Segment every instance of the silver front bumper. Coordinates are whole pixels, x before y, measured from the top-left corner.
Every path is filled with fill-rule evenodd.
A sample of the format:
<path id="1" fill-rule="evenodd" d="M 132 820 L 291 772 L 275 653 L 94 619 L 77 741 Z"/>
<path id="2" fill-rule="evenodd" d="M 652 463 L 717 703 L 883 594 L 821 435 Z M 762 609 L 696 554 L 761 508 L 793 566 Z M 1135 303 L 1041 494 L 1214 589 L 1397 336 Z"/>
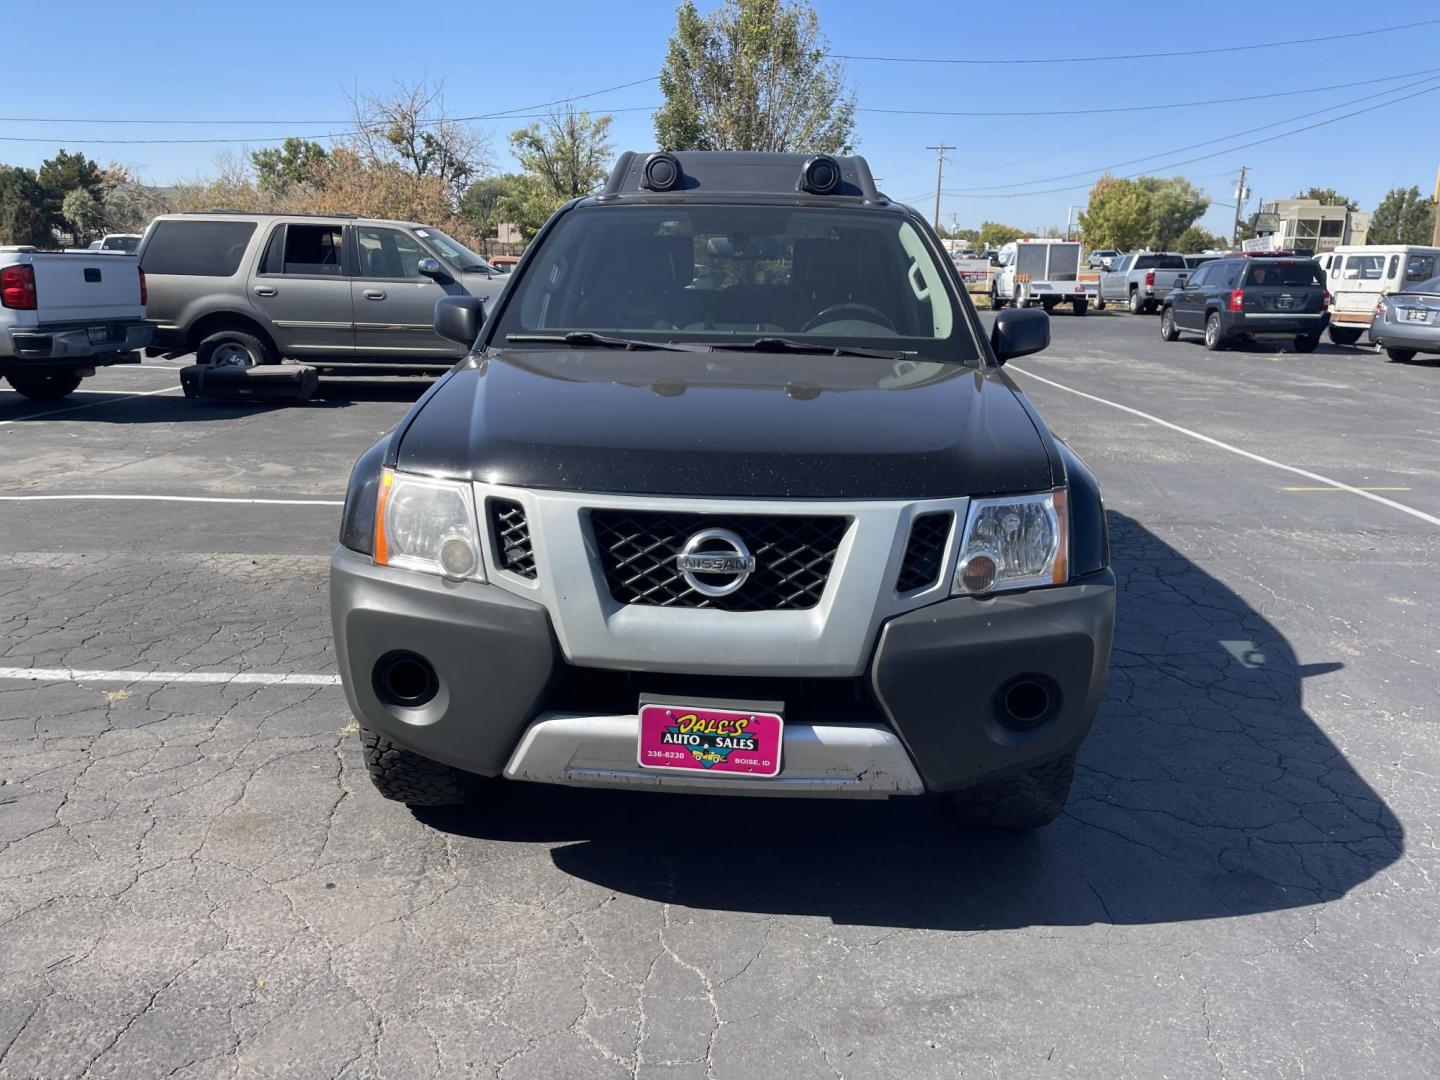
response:
<path id="1" fill-rule="evenodd" d="M 662 772 L 643 769 L 637 764 L 639 720 L 635 715 L 589 715 L 547 712 L 530 724 L 503 771 L 508 779 L 581 786 L 655 788 L 720 794 L 785 795 L 866 798 L 922 794 L 924 785 L 898 738 L 884 726 L 857 724 L 787 724 L 784 731 L 782 776 L 774 778 L 753 778 L 740 775 Z"/>

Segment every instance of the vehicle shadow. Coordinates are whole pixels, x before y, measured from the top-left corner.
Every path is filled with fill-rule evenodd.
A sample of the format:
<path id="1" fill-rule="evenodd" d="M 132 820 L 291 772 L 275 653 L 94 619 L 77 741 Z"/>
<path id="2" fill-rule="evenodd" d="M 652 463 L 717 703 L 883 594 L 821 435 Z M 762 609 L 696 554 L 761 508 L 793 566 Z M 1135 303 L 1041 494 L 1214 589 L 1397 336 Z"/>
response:
<path id="1" fill-rule="evenodd" d="M 1302 707 L 1302 679 L 1340 668 L 1336 662 L 1302 666 L 1282 634 L 1239 596 L 1137 522 L 1114 512 L 1109 516 L 1120 595 L 1115 653 L 1107 693 L 1094 733 L 1081 751 L 1076 785 L 1064 816 L 1051 827 L 1029 835 L 999 835 L 955 826 L 941 799 L 898 799 L 887 803 L 714 798 L 504 785 L 486 803 L 465 811 L 424 813 L 422 821 L 456 833 L 502 841 L 555 843 L 553 862 L 567 873 L 615 891 L 699 909 L 825 916 L 837 923 L 952 930 L 1097 923 L 1130 924 L 1208 919 L 1306 906 L 1340 897 L 1401 857 L 1404 837 L 1398 820 Z"/>
<path id="2" fill-rule="evenodd" d="M 224 420 L 284 409 L 338 409 L 360 402 L 414 402 L 433 384 L 430 378 L 409 376 L 388 378 L 321 378 L 314 397 L 307 401 L 248 399 L 186 398 L 177 390 L 174 394 L 128 397 L 79 391 L 58 402 L 34 403 L 14 393 L 0 397 L 0 420 L 19 423 L 37 423 L 49 420 L 107 424 L 162 424 Z M 78 410 L 75 406 L 95 406 Z"/>

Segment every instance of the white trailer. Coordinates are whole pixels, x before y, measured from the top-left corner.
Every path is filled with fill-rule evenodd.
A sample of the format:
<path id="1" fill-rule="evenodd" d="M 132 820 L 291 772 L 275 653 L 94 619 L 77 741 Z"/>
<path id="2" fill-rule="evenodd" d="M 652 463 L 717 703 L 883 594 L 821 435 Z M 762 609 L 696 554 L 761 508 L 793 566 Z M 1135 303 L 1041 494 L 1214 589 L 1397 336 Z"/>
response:
<path id="1" fill-rule="evenodd" d="M 1094 299 L 1096 283 L 1080 281 L 1079 276 L 1081 245 L 1077 242 L 1039 238 L 1025 238 L 1006 244 L 1000 250 L 998 264 L 991 290 L 992 307 L 997 309 L 1011 303 L 1017 307 L 1043 306 L 1047 312 L 1059 304 L 1070 304 L 1074 314 L 1083 316 Z"/>

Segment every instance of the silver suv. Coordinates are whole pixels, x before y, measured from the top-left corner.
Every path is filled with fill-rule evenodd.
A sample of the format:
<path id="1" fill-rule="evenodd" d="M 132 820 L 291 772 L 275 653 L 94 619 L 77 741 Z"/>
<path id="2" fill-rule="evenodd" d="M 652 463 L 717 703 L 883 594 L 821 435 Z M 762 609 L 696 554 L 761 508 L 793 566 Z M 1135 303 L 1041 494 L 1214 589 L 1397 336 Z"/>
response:
<path id="1" fill-rule="evenodd" d="M 318 216 L 209 212 L 161 216 L 151 223 L 137 251 L 149 286 L 147 316 L 156 326 L 151 354 L 196 352 L 199 364 L 247 366 L 279 363 L 284 357 L 312 362 L 449 366 L 466 351 L 433 331 L 435 301 L 446 295 L 493 298 L 509 279 L 467 248 L 436 228 L 411 222 L 363 219 L 350 215 Z"/>

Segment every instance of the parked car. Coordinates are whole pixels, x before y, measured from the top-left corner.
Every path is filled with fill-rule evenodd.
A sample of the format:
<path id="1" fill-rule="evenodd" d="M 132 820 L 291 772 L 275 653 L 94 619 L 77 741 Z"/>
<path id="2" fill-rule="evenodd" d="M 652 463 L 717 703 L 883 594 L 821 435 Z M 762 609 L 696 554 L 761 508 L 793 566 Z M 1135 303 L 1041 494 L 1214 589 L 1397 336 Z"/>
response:
<path id="1" fill-rule="evenodd" d="M 1369 338 L 1377 345 L 1383 347 L 1391 360 L 1405 362 L 1413 359 L 1417 353 L 1440 353 L 1440 275 L 1388 295 L 1380 300 L 1372 319 Z"/>
<path id="2" fill-rule="evenodd" d="M 1111 269 L 1114 260 L 1122 253 L 1114 249 L 1101 249 L 1092 251 L 1089 255 L 1087 264 L 1090 269 Z"/>
<path id="3" fill-rule="evenodd" d="M 1161 312 L 1161 338 L 1175 342 L 1183 331 L 1201 333 L 1207 350 L 1216 351 L 1239 339 L 1292 338 L 1297 352 L 1313 352 L 1329 320 L 1328 308 L 1330 299 L 1322 273 L 1313 259 L 1230 256 L 1207 263 L 1194 271 L 1185 284 L 1165 297 Z"/>
<path id="4" fill-rule="evenodd" d="M 540 234 L 521 274 L 487 315 L 478 297 L 446 297 L 436 306 L 436 329 L 473 352 L 355 465 L 330 572 L 337 661 L 371 777 L 382 795 L 417 806 L 461 802 L 498 779 L 707 794 L 862 797 L 946 793 L 966 821 L 1013 828 L 1045 825 L 1060 812 L 1103 689 L 1113 630 L 1115 593 L 1099 491 L 1089 470 L 1048 430 L 999 365 L 1047 345 L 1050 319 L 1041 311 L 1001 311 L 989 339 L 925 217 L 878 194 L 864 159 L 758 153 L 622 154 L 601 196 L 565 204 Z M 714 268 L 717 290 L 688 290 L 696 260 Z M 769 263 L 785 272 L 757 285 Z"/>
<path id="5" fill-rule="evenodd" d="M 100 366 L 140 361 L 139 350 L 149 344 L 153 330 L 145 320 L 146 282 L 134 256 L 95 256 L 88 253 L 42 253 L 30 248 L 0 248 L 0 373 L 20 394 L 35 400 L 55 400 L 71 393 Z"/>
<path id="6" fill-rule="evenodd" d="M 450 294 L 493 298 L 509 278 L 441 231 L 419 223 L 338 216 L 256 215 L 221 212 L 162 216 L 150 224 L 138 250 L 150 287 L 148 314 L 155 325 L 155 351 L 177 354 L 194 351 L 200 364 L 250 366 L 279 363 L 282 358 L 339 363 L 450 365 L 464 352 L 435 333 L 431 324 L 435 300 Z"/>
<path id="7" fill-rule="evenodd" d="M 1044 238 L 1025 238 L 1003 245 L 999 252 L 998 267 L 991 284 L 991 308 L 997 310 L 1009 304 L 1019 307 L 1042 306 L 1048 312 L 1061 303 L 1070 304 L 1074 314 L 1081 316 L 1086 314 L 1092 294 L 1091 288 L 1079 279 L 1080 243 Z"/>
<path id="8" fill-rule="evenodd" d="M 1100 272 L 1097 290 L 1097 309 L 1102 310 L 1110 303 L 1125 303 L 1133 314 L 1154 313 L 1159 301 L 1189 273 L 1184 257 L 1176 253 L 1137 252 L 1122 255 L 1109 270 Z"/>
<path id="9" fill-rule="evenodd" d="M 1335 344 L 1353 346 L 1370 327 L 1378 302 L 1389 293 L 1410 288 L 1435 276 L 1440 270 L 1440 248 L 1410 245 L 1355 246 L 1338 247 L 1320 257 L 1318 262 L 1326 276 L 1332 297 L 1329 336 Z"/>

